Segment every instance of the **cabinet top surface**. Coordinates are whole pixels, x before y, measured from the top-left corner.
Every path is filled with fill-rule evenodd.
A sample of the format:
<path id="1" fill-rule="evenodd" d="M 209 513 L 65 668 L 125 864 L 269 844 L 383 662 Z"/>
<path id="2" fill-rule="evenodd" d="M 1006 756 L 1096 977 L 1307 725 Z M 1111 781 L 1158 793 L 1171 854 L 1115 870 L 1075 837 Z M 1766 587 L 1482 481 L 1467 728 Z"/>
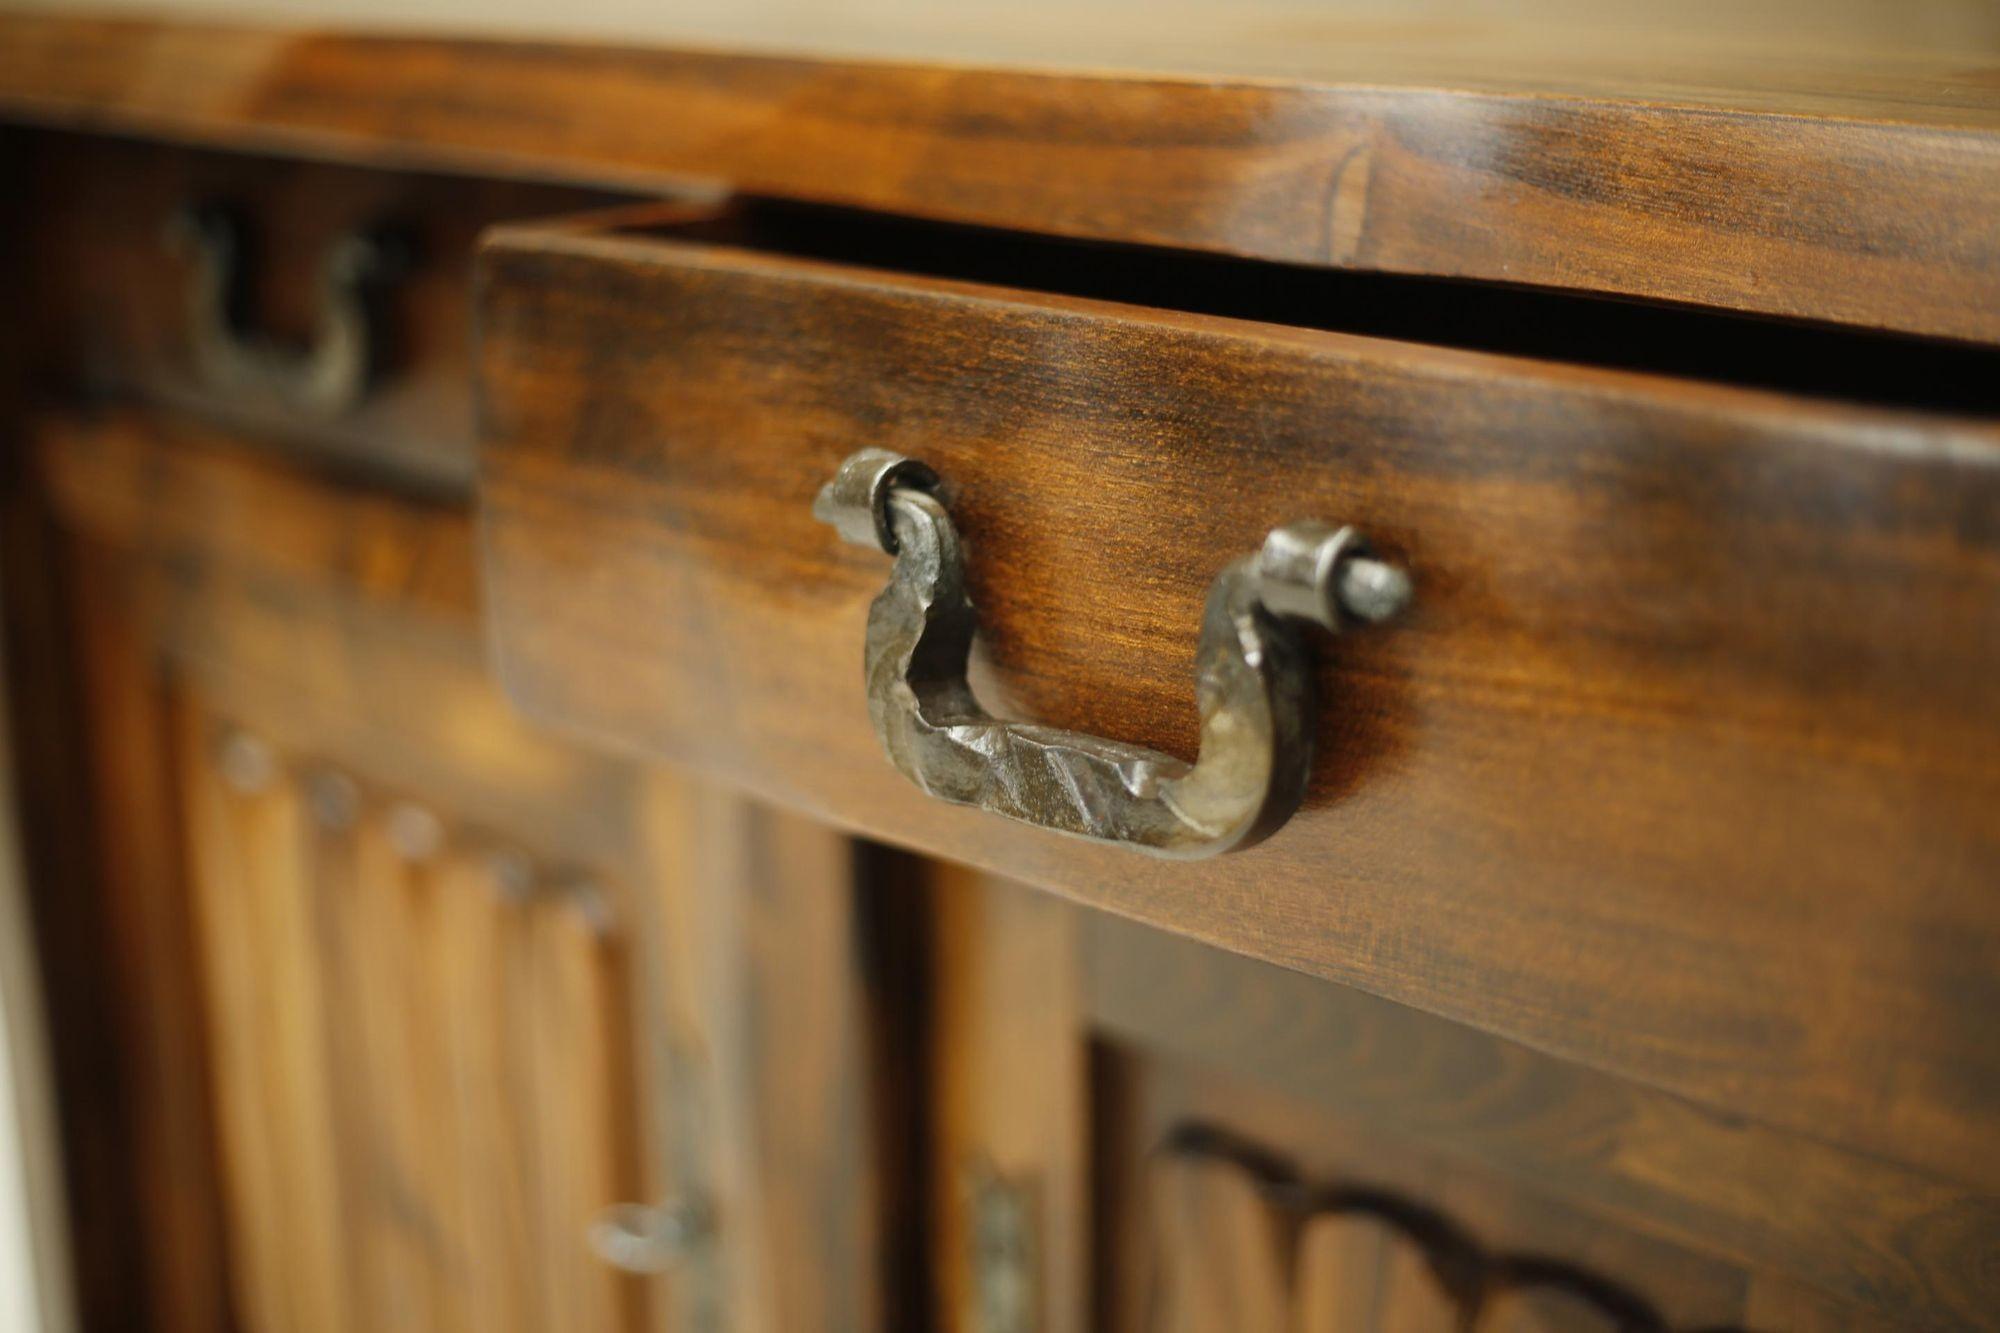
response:
<path id="1" fill-rule="evenodd" d="M 107 18 L 469 38 L 634 44 L 836 60 L 885 60 L 1118 76 L 1155 76 L 1571 96 L 1952 126 L 2000 126 L 2000 7 L 1983 0 L 1823 0 L 1696 0 L 1671 6 L 1626 0 L 1338 0 L 1252 0 L 1227 6 L 1134 0 L 1019 0 L 1010 4 L 939 4 L 934 0 L 857 0 L 836 6 L 788 0 L 684 0 L 666 7 L 640 0 L 576 0 L 557 9 L 518 0 L 434 0 L 418 7 L 392 0 L 158 0 L 89 8 Z M 82 13 L 72 0 L 11 0 L 13 19 Z"/>
<path id="2" fill-rule="evenodd" d="M 836 6 L 788 0 L 685 0 L 667 7 L 640 0 L 575 0 L 558 8 L 516 0 L 433 0 L 415 7 L 392 0 L 169 0 L 78 7 L 72 0 L 9 0 L 10 28 L 34 16 L 102 18 L 441 37 L 622 44 L 821 59 L 908 62 L 1080 74 L 1258 81 L 1293 85 L 1404 88 L 1591 98 L 1939 126 L 2000 127 L 2000 7 L 1983 0 L 1694 0 L 1669 6 L 1630 0 L 1362 0 L 1254 0 L 1223 6 L 1175 0 L 1023 0 L 1005 5 L 945 5 L 933 0 L 853 0 Z"/>
<path id="3" fill-rule="evenodd" d="M 1983 0 L 1920 3 L 1582 0 L 1345 0 L 1333 6 L 1266 0 L 1223 6 L 1108 0 L 976 7 L 894 0 L 848 2 L 585 0 L 554 9 L 513 0 L 273 0 L 253 6 L 164 2 L 85 15 L 49 0 L 0 0 L 0 117 L 362 162 L 543 177 L 652 192 L 704 181 L 762 194 L 1073 237 L 1203 250 L 1287 263 L 1545 287 L 1984 342 L 2000 342 L 2000 7 Z"/>

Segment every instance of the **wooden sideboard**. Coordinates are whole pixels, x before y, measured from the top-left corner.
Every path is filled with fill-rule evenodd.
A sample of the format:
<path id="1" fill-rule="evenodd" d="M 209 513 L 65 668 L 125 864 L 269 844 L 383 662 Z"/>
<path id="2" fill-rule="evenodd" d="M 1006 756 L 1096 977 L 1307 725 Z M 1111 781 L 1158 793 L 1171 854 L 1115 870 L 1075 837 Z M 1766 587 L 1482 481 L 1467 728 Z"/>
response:
<path id="1" fill-rule="evenodd" d="M 1674 20 L 1628 4 L 1162 13 L 1032 5 L 983 34 L 938 6 L 869 0 L 842 17 L 693 4 L 676 26 L 587 8 L 556 36 L 451 12 L 420 34 L 364 9 L 301 29 L 25 9 L 0 13 L 0 581 L 22 901 L 55 1129 L 43 1231 L 82 1329 L 1788 1330 L 2000 1327 L 2000 21 L 1982 4 L 1713 6 Z"/>

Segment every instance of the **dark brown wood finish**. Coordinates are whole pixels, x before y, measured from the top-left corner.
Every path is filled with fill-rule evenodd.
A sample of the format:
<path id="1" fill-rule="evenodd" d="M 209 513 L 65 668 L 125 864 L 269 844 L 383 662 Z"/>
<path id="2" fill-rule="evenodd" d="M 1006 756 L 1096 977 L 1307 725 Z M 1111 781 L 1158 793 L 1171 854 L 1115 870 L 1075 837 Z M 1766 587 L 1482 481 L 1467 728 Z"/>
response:
<path id="1" fill-rule="evenodd" d="M 749 191 L 1084 237 L 1204 249 L 1298 263 L 1550 286 L 1989 341 L 2000 338 L 2000 115 L 1991 35 L 1971 19 L 1951 42 L 1885 57 L 1878 34 L 1836 26 L 1811 6 L 1796 21 L 1821 33 L 1817 49 L 1733 44 L 1727 37 L 1566 42 L 1567 18 L 1522 16 L 1541 44 L 1498 41 L 1478 28 L 1293 21 L 1250 43 L 1188 33 L 1186 74 L 1063 72 L 1121 64 L 1078 46 L 1072 12 L 1025 46 L 957 44 L 947 66 L 729 55 L 704 51 L 295 32 L 20 14 L 0 16 L 0 114 L 51 123 L 407 166 L 460 168 L 656 190 L 699 177 Z M 981 68 L 997 49 L 1027 68 Z"/>
<path id="2" fill-rule="evenodd" d="M 924 1064 L 911 1045 L 910 955 L 897 940 L 915 905 L 897 882 L 841 833 L 671 773 L 649 772 L 634 818 L 634 834 L 660 883 L 646 907 L 654 919 L 660 1012 L 653 1034 L 695 1093 L 677 1104 L 698 1113 L 668 1130 L 669 1147 L 683 1161 L 679 1196 L 704 1202 L 717 1229 L 709 1248 L 669 1276 L 677 1328 L 870 1330 L 915 1326 L 911 1307 L 921 1286 L 915 1245 L 921 1214 L 910 1210 L 922 1169 L 917 1107 Z"/>
<path id="3" fill-rule="evenodd" d="M 89 563 L 72 567 L 73 547 L 44 508 L 23 450 L 26 431 L 10 418 L 10 453 L 3 522 L 12 756 L 19 775 L 23 863 L 42 982 L 62 1153 L 62 1180 L 76 1316 L 83 1329 L 153 1326 L 218 1327 L 228 1316 L 220 1201 L 206 1092 L 205 1042 L 200 1039 L 186 925 L 155 911 L 156 895 L 177 893 L 182 877 L 171 799 L 157 791 L 166 725 L 154 662 L 124 620 L 132 603 L 106 587 Z M 134 730 L 115 745 L 100 729 L 115 717 Z M 99 810 L 94 803 L 116 794 L 131 801 Z"/>
<path id="4" fill-rule="evenodd" d="M 887 924 L 906 914 L 844 836 L 673 776 L 589 753 L 526 727 L 495 688 L 484 662 L 469 515 L 462 506 L 329 479 L 213 428 L 128 410 L 38 416 L 28 433 L 32 489 L 70 537 L 67 564 L 86 572 L 85 657 L 103 740 L 100 779 L 132 859 L 103 898 L 86 884 L 75 891 L 116 941 L 120 987 L 160 1003 L 106 1006 L 134 1035 L 91 1048 L 157 1099 L 127 1121 L 107 1104 L 87 1163 L 144 1191 L 134 1218 L 91 1211 L 110 1259 L 91 1327 L 337 1327 L 624 1328 L 654 1309 L 686 1325 L 878 1327 L 903 1311 L 915 1097 L 893 1016 L 910 1009 Z M 719 1225 L 662 1283 L 636 1284 L 606 1267 L 585 1245 L 590 1221 L 606 1202 L 706 1199 Z M 270 786 L 239 793 L 218 769 L 218 743 L 247 730 L 277 757 Z M 355 823 L 318 828 L 312 781 L 329 770 L 355 781 Z M 409 802 L 438 817 L 444 843 L 428 858 L 399 851 L 392 819 Z M 206 1007 L 175 996 L 174 922 L 197 933 Z M 545 892 L 516 904 L 495 855 L 528 857 Z M 119 690 L 179 719 L 153 736 Z M 221 1167 L 203 1156 L 208 1115 L 221 1112 Z M 153 1308 L 132 1270 L 152 1264 Z M 92 960 L 98 951 L 73 941 L 61 957 Z M 202 1054 L 219 1051 L 211 1100 Z"/>
<path id="5" fill-rule="evenodd" d="M 15 776 L 50 1018 L 85 1329 L 782 1328 L 2000 1328 L 2000 283 L 2000 14 L 1988 2 L 1529 0 L 1256 0 L 1220 7 L 1021 0 L 1000 23 L 927 0 L 860 0 L 808 17 L 784 0 L 690 0 L 617 27 L 592 3 L 508 20 L 480 1 L 297 0 L 295 32 L 188 22 L 0 11 L 0 277 L 0 568 Z M 972 677 L 994 711 L 1192 754 L 1195 623 L 1209 578 L 1286 518 L 1349 519 L 1416 575 L 1417 603 L 1396 625 L 1317 643 L 1319 760 L 1305 809 L 1267 845 L 1205 864 L 1167 865 L 926 801 L 880 755 L 861 693 L 863 618 L 890 565 L 809 519 L 813 491 L 863 444 L 917 454 L 946 474 L 983 622 Z M 230 207 L 253 244 L 243 328 L 304 346 L 322 257 L 348 231 L 390 232 L 412 261 L 380 305 L 381 371 L 359 408 L 319 421 L 202 377 L 168 216 L 201 202 Z M 657 1280 L 615 1272 L 587 1239 L 611 1202 L 693 1202 L 706 1226 Z M 425 33 L 360 28 L 363 4 Z"/>
<path id="6" fill-rule="evenodd" d="M 587 1246 L 589 1226 L 605 1207 L 650 1194 L 639 1159 L 628 934 L 575 895 L 577 868 L 538 862 L 544 849 L 495 834 L 456 810 L 358 779 L 343 755 L 272 753 L 267 773 L 247 772 L 235 747 L 260 745 L 258 718 L 224 724 L 197 703 L 180 711 L 193 927 L 200 938 L 229 1211 L 231 1284 L 246 1328 L 299 1330 L 489 1328 L 634 1330 L 646 1326 L 646 1286 L 601 1264 Z M 329 771 L 341 773 L 348 805 L 317 794 Z M 504 847 L 530 882 L 513 886 L 493 855 Z M 596 881 L 607 899 L 628 887 Z"/>
<path id="7" fill-rule="evenodd" d="M 468 301 L 474 240 L 487 224 L 605 206 L 612 196 L 576 189 L 377 171 L 229 153 L 200 152 L 102 137 L 18 134 L 14 187 L 62 224 L 29 229 L 22 238 L 23 310 L 34 331 L 27 367 L 41 392 L 135 398 L 211 419 L 305 454 L 436 489 L 464 491 L 473 471 Z M 248 243 L 244 321 L 250 332 L 302 345 L 313 327 L 318 273 L 330 248 L 344 236 L 372 232 L 391 238 L 402 257 L 400 272 L 382 288 L 377 375 L 357 409 L 329 419 L 316 418 L 206 380 L 191 358 L 188 303 L 194 273 L 187 256 L 169 246 L 169 222 L 179 210 L 201 206 L 225 207 L 240 223 Z"/>
<path id="8" fill-rule="evenodd" d="M 1539 1308 L 1564 1313 L 1550 1328 L 1646 1330 L 1763 1327 L 1745 1320 L 1746 1301 L 1759 1279 L 1728 1262 L 1609 1223 L 1588 1205 L 1403 1139 L 1390 1128 L 1355 1123 L 1208 1067 L 1111 1047 L 1101 1060 L 1126 1086 L 1118 1136 L 1100 1146 L 1106 1156 L 1140 1156 L 1127 1167 L 1134 1193 L 1106 1202 L 1142 1233 L 1151 1305 L 1120 1312 L 1115 1327 L 1136 1332 L 1157 1327 L 1148 1310 L 1192 1301 L 1197 1307 L 1181 1327 L 1297 1327 L 1320 1306 L 1325 1258 L 1308 1247 L 1326 1222 L 1373 1223 L 1389 1232 L 1358 1256 L 1389 1303 L 1375 1311 L 1385 1331 L 1479 1327 Z M 1200 1318 L 1204 1308 L 1289 1310 L 1294 1322 Z M 1873 1316 L 1877 1328 L 1900 1324 Z"/>
<path id="9" fill-rule="evenodd" d="M 929 874 L 934 956 L 930 1019 L 934 1043 L 931 1147 L 933 1216 L 926 1257 L 936 1274 L 935 1326 L 978 1331 L 996 1325 L 1069 1333 L 1093 1327 L 1094 1275 L 1101 1269 L 1091 1239 L 1089 1111 L 1091 1102 L 1080 914 L 1067 902 L 988 876 L 941 864 Z M 1015 1229 L 1021 1238 L 1011 1247 L 1004 1237 Z M 996 1238 L 996 1215 L 1005 1220 Z"/>
<path id="10" fill-rule="evenodd" d="M 89 704 L 83 716 L 92 789 L 88 818 L 95 852 L 93 879 L 65 886 L 75 909 L 101 915 L 116 962 L 104 990 L 125 1027 L 116 1037 L 117 1056 L 130 1073 L 123 1114 L 130 1116 L 138 1169 L 139 1247 L 146 1263 L 145 1314 L 159 1326 L 213 1327 L 229 1317 L 213 1107 L 208 1096 L 209 1044 L 199 1005 L 199 962 L 187 913 L 184 813 L 172 778 L 177 761 L 173 701 L 165 691 L 156 649 L 144 632 L 139 593 L 103 549 L 71 540 L 63 551 L 73 629 L 58 642 L 74 646 Z"/>
<path id="11" fill-rule="evenodd" d="M 615 821 L 587 801 L 619 791 L 620 768 L 531 736 L 495 696 L 479 662 L 465 521 L 448 508 L 328 491 L 199 430 L 163 431 L 130 414 L 45 420 L 34 432 L 45 484 L 92 439 L 107 443 L 118 476 L 164 482 L 184 527 L 120 522 L 118 507 L 67 506 L 82 664 L 92 685 L 93 768 L 104 791 L 104 887 L 77 886 L 123 944 L 118 980 L 141 1027 L 117 1049 L 143 1076 L 133 1111 L 150 1198 L 131 1240 L 156 1271 L 149 1307 L 124 1327 L 431 1328 L 469 1317 L 492 1327 L 632 1327 L 639 1288 L 597 1262 L 584 1240 L 596 1209 L 647 1194 L 636 1148 L 626 938 L 595 932 L 558 894 L 511 905 L 488 857 L 503 851 L 564 879 L 613 857 Z M 224 738 L 246 728 L 273 757 L 268 777 L 248 783 L 225 761 Z M 400 810 L 437 818 L 440 846 L 411 856 L 393 831 Z M 228 1276 L 228 1304 L 187 1289 L 203 1258 Z M 353 809 L 324 816 L 317 782 L 339 773 Z M 97 493 L 86 471 L 70 474 L 69 501 Z M 303 538 L 288 545 L 263 539 L 279 529 Z M 145 459 L 171 459 L 174 481 Z M 198 983 L 205 1006 L 177 992 Z"/>
<path id="12" fill-rule="evenodd" d="M 933 282 L 698 245 L 515 230 L 487 254 L 483 309 L 484 545 L 499 666 L 523 707 L 610 744 L 670 755 L 822 817 L 1056 888 L 1095 904 L 1416 1005 L 1745 1114 L 1990 1185 L 2000 1085 L 1988 1031 L 2000 928 L 1994 888 L 2000 711 L 1989 668 L 2000 648 L 2000 430 L 1985 422 L 1877 411 L 1325 334 Z M 867 443 L 920 455 L 950 479 L 971 552 L 987 694 L 1010 713 L 1190 753 L 1192 656 L 1200 599 L 1211 575 L 1279 521 L 1307 515 L 1358 522 L 1416 571 L 1417 607 L 1400 625 L 1325 645 L 1319 763 L 1308 808 L 1263 848 L 1200 865 L 1168 866 L 930 803 L 888 767 L 867 722 L 859 669 L 865 607 L 887 575 L 883 557 L 839 545 L 808 508 L 841 456 Z"/>
<path id="13" fill-rule="evenodd" d="M 1563 1328 L 1992 1327 L 1992 1198 L 1804 1136 L 1774 1132 L 1378 999 L 1052 899 L 1025 886 L 952 869 L 937 877 L 939 1086 L 937 1191 L 947 1199 L 936 1244 L 948 1326 L 983 1327 L 963 1312 L 982 1287 L 964 1280 L 965 1152 L 972 1150 L 1027 1203 L 1025 1296 L 1056 1327 L 1075 1318 L 1051 1290 L 1090 1274 L 1093 1326 L 1116 1328 L 1444 1329 L 1547 1317 Z M 1075 1141 L 1079 1094 L 1089 1109 L 1093 1243 L 1074 1239 Z M 967 996 L 994 997 L 966 1020 Z M 1075 1085 L 1087 1046 L 1089 1080 Z"/>
<path id="14" fill-rule="evenodd" d="M 1782 1134 L 1380 999 L 1099 914 L 1082 916 L 1089 1022 L 1102 1038 L 1140 1055 L 1183 1062 L 1287 1097 L 1571 1200 L 1618 1224 L 1692 1251 L 1824 1291 L 1864 1309 L 1923 1327 L 1986 1327 L 2000 1302 L 1991 1260 L 2000 1226 L 2000 1199 L 1986 1191 L 1830 1146 L 1812 1135 Z"/>

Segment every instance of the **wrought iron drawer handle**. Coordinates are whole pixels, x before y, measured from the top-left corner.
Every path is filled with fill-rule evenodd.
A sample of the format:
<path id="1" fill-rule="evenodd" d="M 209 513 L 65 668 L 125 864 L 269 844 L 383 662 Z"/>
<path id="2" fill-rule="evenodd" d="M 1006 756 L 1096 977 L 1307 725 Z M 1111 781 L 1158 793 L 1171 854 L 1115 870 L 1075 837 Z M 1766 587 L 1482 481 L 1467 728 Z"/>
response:
<path id="1" fill-rule="evenodd" d="M 815 499 L 814 514 L 852 544 L 877 548 L 896 557 L 889 584 L 872 604 L 865 643 L 865 675 L 872 723 L 892 763 L 927 794 L 1056 831 L 1173 858 L 1197 858 L 1251 845 L 1279 827 L 1300 804 L 1309 774 L 1314 736 L 1311 662 L 1300 629 L 1307 622 L 1332 630 L 1388 619 L 1409 601 L 1410 581 L 1402 569 L 1371 557 L 1356 530 L 1307 520 L 1271 531 L 1260 552 L 1234 562 L 1218 575 L 1209 592 L 1198 649 L 1196 690 L 1201 722 L 1200 754 L 1195 765 L 1128 743 L 992 717 L 975 699 L 965 673 L 978 618 L 965 589 L 963 552 L 934 471 L 921 463 L 878 448 L 851 455 Z"/>
<path id="2" fill-rule="evenodd" d="M 255 403 L 321 419 L 335 418 L 357 406 L 366 392 L 380 359 L 374 307 L 383 286 L 403 271 L 407 258 L 400 243 L 390 236 L 356 231 L 340 238 L 328 249 L 318 273 L 313 337 L 306 346 L 290 346 L 243 326 L 245 242 L 241 225 L 226 210 L 205 206 L 181 209 L 169 221 L 165 238 L 170 248 L 188 255 L 192 267 L 186 300 L 187 336 L 195 369 L 209 388 Z"/>

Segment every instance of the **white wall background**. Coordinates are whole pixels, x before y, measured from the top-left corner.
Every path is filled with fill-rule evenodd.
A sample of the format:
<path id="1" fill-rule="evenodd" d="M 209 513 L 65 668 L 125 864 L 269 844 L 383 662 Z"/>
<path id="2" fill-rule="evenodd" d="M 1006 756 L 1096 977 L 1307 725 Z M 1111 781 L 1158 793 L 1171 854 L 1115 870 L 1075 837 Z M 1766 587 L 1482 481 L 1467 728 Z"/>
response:
<path id="1" fill-rule="evenodd" d="M 75 1323 L 67 1262 L 67 1221 L 62 1202 L 60 1166 L 39 983 L 20 868 L 13 781 L 4 711 L 0 711 L 0 1333 L 71 1333 Z M 0 641 L 0 680 L 5 678 L 6 646 Z"/>

